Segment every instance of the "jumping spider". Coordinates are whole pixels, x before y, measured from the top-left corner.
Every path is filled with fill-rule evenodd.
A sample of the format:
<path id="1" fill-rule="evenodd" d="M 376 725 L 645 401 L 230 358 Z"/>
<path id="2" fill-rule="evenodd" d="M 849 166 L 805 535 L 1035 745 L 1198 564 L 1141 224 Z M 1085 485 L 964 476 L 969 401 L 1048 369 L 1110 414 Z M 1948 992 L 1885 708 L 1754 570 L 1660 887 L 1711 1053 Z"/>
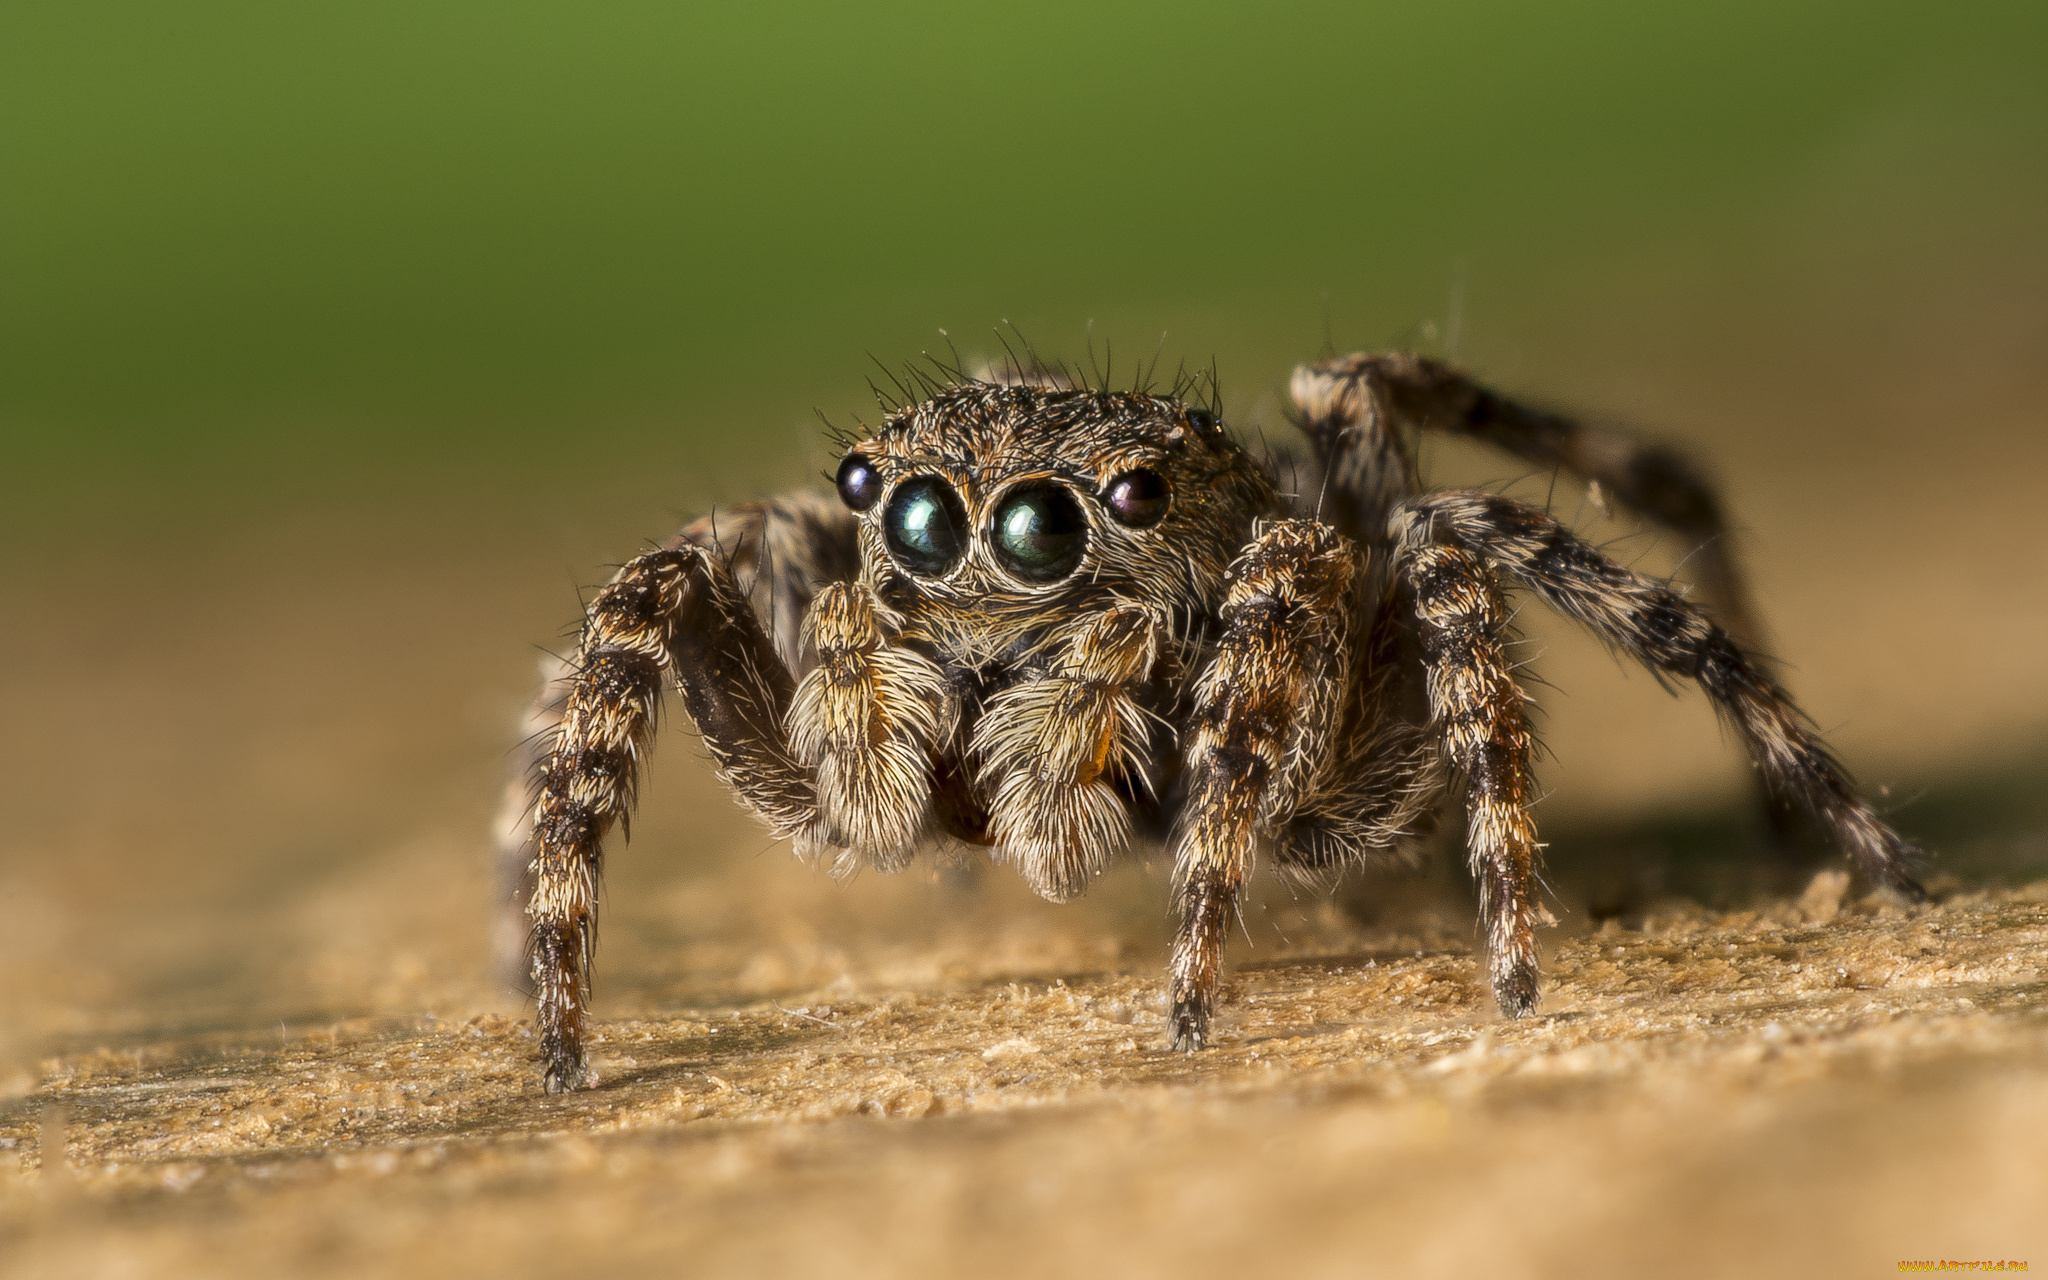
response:
<path id="1" fill-rule="evenodd" d="M 950 841 L 982 846 L 1053 901 L 1077 895 L 1134 838 L 1171 849 L 1178 919 L 1170 971 L 1170 1043 L 1194 1051 L 1208 1039 L 1226 930 L 1256 855 L 1312 883 L 1403 851 L 1453 789 L 1464 792 L 1493 993 L 1507 1017 L 1527 1015 L 1537 1003 L 1536 874 L 1531 731 L 1509 659 L 1510 616 L 1499 579 L 1530 592 L 1660 675 L 1695 680 L 1748 747 L 1767 786 L 1823 825 L 1869 879 L 1918 900 L 1911 847 L 1876 815 L 1742 637 L 1753 636 L 1714 493 L 1674 454 L 1509 402 L 1441 363 L 1409 354 L 1350 355 L 1296 371 L 1291 401 L 1310 453 L 1283 472 L 1235 443 L 1186 381 L 1168 395 L 1090 389 L 1055 373 L 925 376 L 872 431 L 847 440 L 833 499 L 808 491 L 719 511 L 626 565 L 590 604 L 577 657 L 543 691 L 532 749 L 537 790 L 521 794 L 504 834 L 510 864 L 525 869 L 545 1088 L 588 1087 L 585 1020 L 602 837 L 628 814 L 664 683 L 674 685 L 732 793 L 779 835 L 838 870 L 902 868 L 919 849 Z M 1486 491 L 1425 491 L 1412 458 L 1416 428 L 1458 432 L 1596 483 L 1623 505 L 1693 543 L 1701 605 L 1614 562 L 1534 507 Z"/>

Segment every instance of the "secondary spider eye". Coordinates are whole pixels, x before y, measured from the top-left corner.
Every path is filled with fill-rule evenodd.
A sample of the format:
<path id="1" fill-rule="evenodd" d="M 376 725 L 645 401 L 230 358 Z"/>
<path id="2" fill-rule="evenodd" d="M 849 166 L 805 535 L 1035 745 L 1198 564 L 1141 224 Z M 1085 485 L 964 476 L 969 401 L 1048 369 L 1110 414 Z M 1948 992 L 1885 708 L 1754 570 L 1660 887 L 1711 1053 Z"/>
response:
<path id="1" fill-rule="evenodd" d="M 899 485 L 890 499 L 883 521 L 885 539 L 892 553 L 911 573 L 932 577 L 942 576 L 959 561 L 964 549 L 966 522 L 963 506 L 952 487 L 938 477 L 916 477 Z"/>
<path id="2" fill-rule="evenodd" d="M 1171 492 L 1166 480 L 1155 472 L 1140 469 L 1122 473 L 1113 478 L 1104 492 L 1104 503 L 1118 522 L 1130 527 L 1145 527 L 1156 523 L 1165 515 L 1171 499 Z"/>
<path id="3" fill-rule="evenodd" d="M 1007 570 L 1028 582 L 1049 583 L 1065 578 L 1077 567 L 1086 548 L 1087 521 L 1072 493 L 1063 485 L 1049 482 L 1023 488 L 1010 494 L 995 511 L 992 537 L 995 554 Z"/>
<path id="4" fill-rule="evenodd" d="M 861 512 L 870 509 L 880 497 L 883 485 L 881 476 L 868 460 L 858 454 L 849 454 L 842 462 L 836 475 L 836 485 L 843 502 L 851 510 Z"/>

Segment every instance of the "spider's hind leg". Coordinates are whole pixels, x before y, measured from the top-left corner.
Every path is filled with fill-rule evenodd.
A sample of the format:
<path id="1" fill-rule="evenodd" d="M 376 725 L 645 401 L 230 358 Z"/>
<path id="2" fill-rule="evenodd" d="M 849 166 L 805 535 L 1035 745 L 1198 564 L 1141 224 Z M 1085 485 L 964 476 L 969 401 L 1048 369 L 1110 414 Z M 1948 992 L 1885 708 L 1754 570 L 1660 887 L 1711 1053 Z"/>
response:
<path id="1" fill-rule="evenodd" d="M 1743 738 L 1769 790 L 1804 807 L 1871 880 L 1917 902 L 1926 896 L 1911 874 L 1919 852 L 1878 817 L 1786 692 L 1771 679 L 1761 662 L 1703 610 L 1661 584 L 1630 571 L 1581 541 L 1542 511 L 1495 494 L 1455 490 L 1418 497 L 1395 512 L 1391 530 L 1405 549 L 1448 546 L 1486 558 L 1546 601 L 1652 671 L 1694 680 Z"/>
<path id="2" fill-rule="evenodd" d="M 1751 664 L 1769 678 L 1775 667 L 1760 651 L 1768 637 L 1739 565 L 1722 501 L 1702 470 L 1680 452 L 1635 435 L 1529 406 L 1495 392 L 1449 364 L 1410 352 L 1352 353 L 1296 370 L 1292 391 L 1300 423 L 1314 445 L 1322 474 L 1311 477 L 1329 518 L 1348 534 L 1372 546 L 1384 535 L 1385 518 L 1398 502 L 1419 488 L 1412 455 L 1413 432 L 1434 430 L 1483 442 L 1544 469 L 1560 469 L 1597 488 L 1601 505 L 1610 500 L 1676 537 L 1683 551 L 1683 574 L 1695 589 L 1692 598 L 1747 651 Z M 1782 857 L 1797 861 L 1819 832 L 1805 812 L 1759 787 L 1758 806 Z"/>
<path id="3" fill-rule="evenodd" d="M 1707 609 L 1723 627 L 1747 645 L 1758 646 L 1765 638 L 1735 556 L 1721 500 L 1701 470 L 1681 453 L 1623 431 L 1592 425 L 1505 398 L 1444 362 L 1406 351 L 1344 355 L 1295 372 L 1293 394 L 1305 428 L 1329 467 L 1332 486 L 1357 490 L 1362 479 L 1372 500 L 1362 517 L 1384 516 L 1403 493 L 1387 496 L 1397 470 L 1413 471 L 1397 427 L 1437 430 L 1481 441 L 1545 469 L 1559 468 L 1597 486 L 1603 495 L 1681 539 L 1685 548 L 1685 569 Z"/>

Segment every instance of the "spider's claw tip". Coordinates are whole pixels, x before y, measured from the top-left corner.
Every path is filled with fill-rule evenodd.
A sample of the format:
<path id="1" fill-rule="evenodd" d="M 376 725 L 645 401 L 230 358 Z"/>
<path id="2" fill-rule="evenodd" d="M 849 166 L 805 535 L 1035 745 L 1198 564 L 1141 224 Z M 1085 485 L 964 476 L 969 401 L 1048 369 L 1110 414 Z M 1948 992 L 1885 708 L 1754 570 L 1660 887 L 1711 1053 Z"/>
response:
<path id="1" fill-rule="evenodd" d="M 1529 1016 L 1535 1011 L 1539 998 L 1536 974 L 1533 968 L 1519 967 L 1496 976 L 1493 983 L 1493 989 L 1500 1012 L 1509 1019 L 1518 1019 Z"/>
<path id="2" fill-rule="evenodd" d="M 582 1062 L 570 1059 L 549 1062 L 543 1073 L 543 1085 L 545 1092 L 551 1095 L 571 1093 L 583 1089 L 594 1089 L 600 1081 L 596 1071 Z"/>

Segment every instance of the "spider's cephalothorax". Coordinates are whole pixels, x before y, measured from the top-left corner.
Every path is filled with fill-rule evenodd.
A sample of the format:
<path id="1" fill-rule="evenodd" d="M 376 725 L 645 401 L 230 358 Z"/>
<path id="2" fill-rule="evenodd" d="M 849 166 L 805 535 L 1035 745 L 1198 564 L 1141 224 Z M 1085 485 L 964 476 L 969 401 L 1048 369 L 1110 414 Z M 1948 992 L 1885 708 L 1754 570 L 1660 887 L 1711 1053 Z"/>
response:
<path id="1" fill-rule="evenodd" d="M 536 707 L 535 796 L 516 791 L 502 838 L 506 867 L 524 871 L 547 1088 L 585 1086 L 584 1028 L 601 839 L 627 811 L 663 684 L 674 685 L 734 794 L 778 833 L 840 868 L 899 868 L 923 847 L 949 842 L 986 847 L 1050 899 L 1070 898 L 1136 837 L 1164 840 L 1172 852 L 1179 918 L 1170 986 L 1172 1043 L 1193 1050 L 1207 1041 L 1225 931 L 1255 857 L 1312 882 L 1406 849 L 1451 789 L 1463 789 L 1495 998 L 1510 1017 L 1535 1007 L 1537 971 L 1532 739 L 1510 662 L 1503 575 L 1660 673 L 1695 679 L 1742 734 L 1770 788 L 1818 818 L 1871 879 L 1913 897 L 1912 850 L 1875 815 L 1741 638 L 1755 636 L 1712 493 L 1675 455 L 1504 401 L 1441 364 L 1402 354 L 1344 357 L 1298 371 L 1291 391 L 1312 454 L 1289 469 L 1307 512 L 1202 409 L 1175 397 L 1072 388 L 1061 378 L 950 379 L 849 445 L 836 471 L 837 501 L 810 492 L 721 512 L 628 564 L 591 604 L 577 661 L 551 679 Z M 1705 608 L 1606 559 L 1539 510 L 1487 492 L 1421 490 L 1409 457 L 1414 429 L 1458 430 L 1582 476 L 1702 548 L 1693 559 Z"/>
<path id="2" fill-rule="evenodd" d="M 1172 714 L 1214 618 L 1227 568 L 1275 499 L 1267 479 L 1204 411 L 1157 396 L 976 383 L 951 387 L 897 414 L 846 454 L 837 476 L 841 498 L 858 520 L 859 580 L 829 587 L 805 637 L 817 663 L 801 681 L 787 722 L 797 759 L 817 769 L 818 821 L 809 838 L 872 865 L 899 865 L 929 826 L 943 836 L 991 847 L 1049 898 L 1075 895 L 1127 841 L 1132 819 L 1156 823 L 1162 787 L 1171 777 Z"/>

